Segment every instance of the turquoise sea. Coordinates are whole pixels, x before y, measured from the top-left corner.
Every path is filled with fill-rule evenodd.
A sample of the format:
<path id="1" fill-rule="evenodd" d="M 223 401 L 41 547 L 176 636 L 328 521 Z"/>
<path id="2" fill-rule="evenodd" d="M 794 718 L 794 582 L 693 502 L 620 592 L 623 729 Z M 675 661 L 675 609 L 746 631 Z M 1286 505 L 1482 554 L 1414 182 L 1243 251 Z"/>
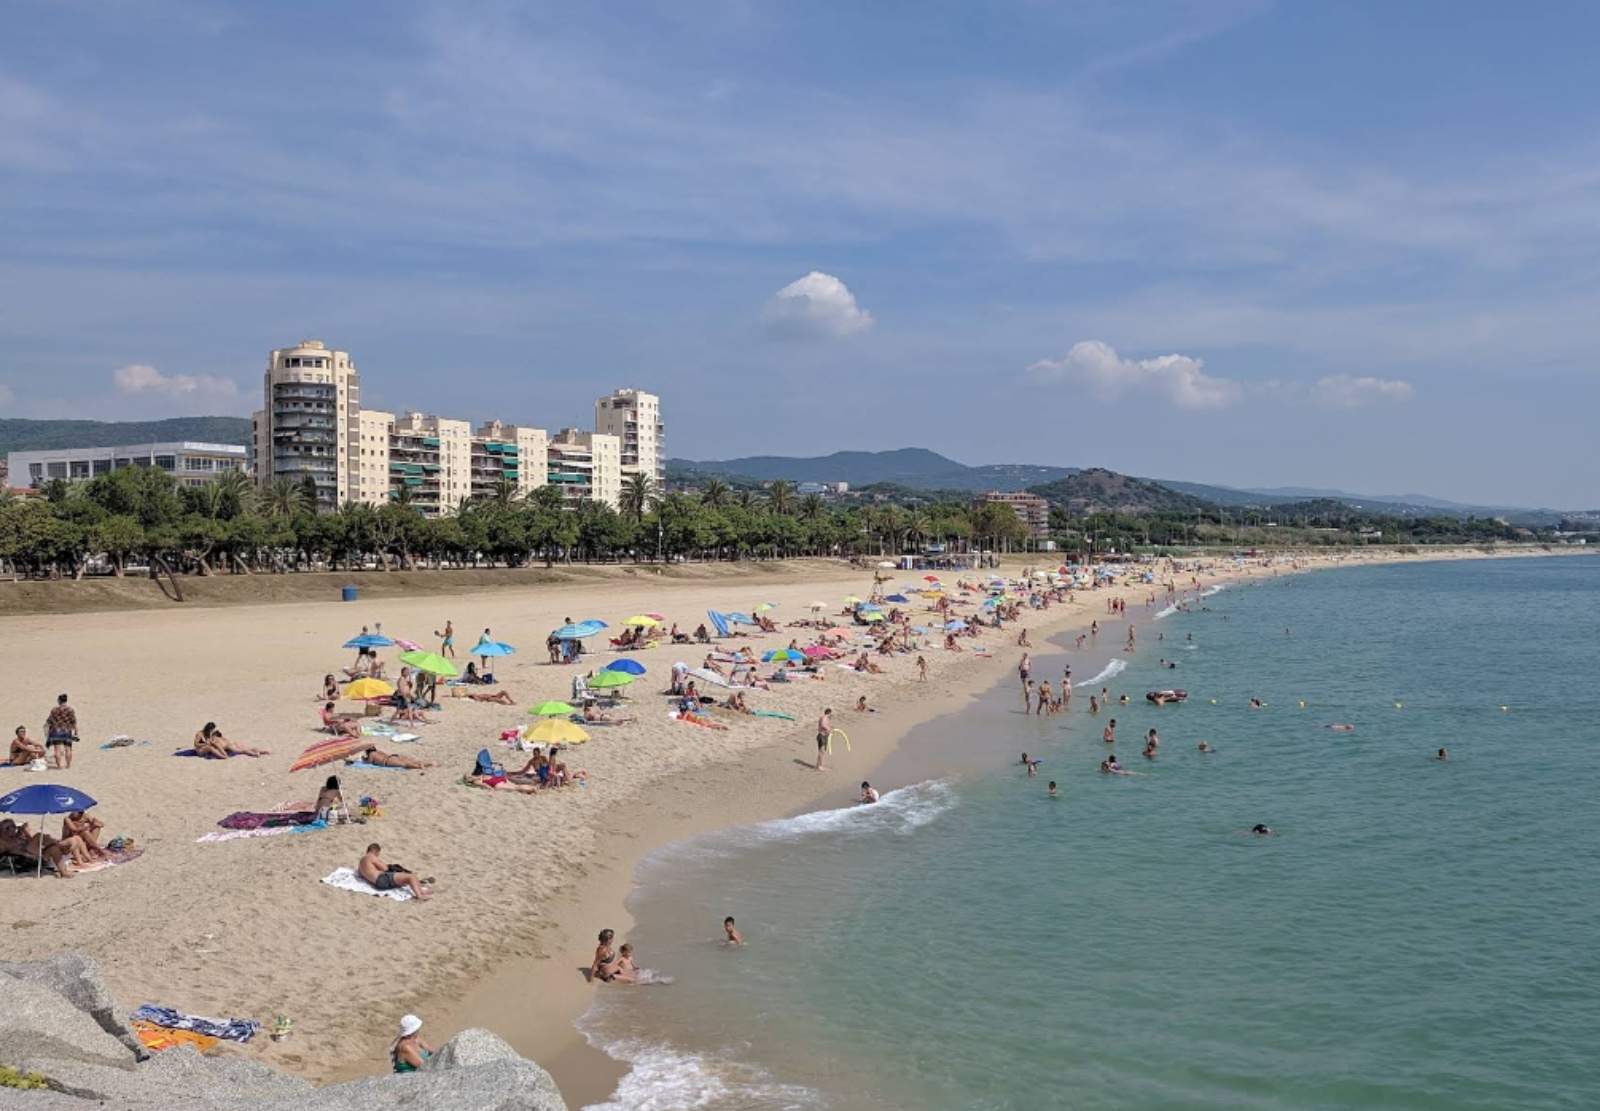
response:
<path id="1" fill-rule="evenodd" d="M 646 861 L 631 903 L 640 962 L 673 982 L 605 992 L 582 1025 L 591 1039 L 634 1066 L 607 1108 L 1252 1108 L 1591 1108 L 1600 1106 L 1600 839 L 1594 807 L 1600 756 L 1600 559 L 1546 558 L 1339 569 L 1227 589 L 1162 618 L 1138 606 L 1139 652 L 1107 684 L 1134 702 L 1091 717 L 1086 694 L 1125 636 L 1109 624 L 1097 652 L 1036 651 L 1034 675 L 1055 681 L 1070 662 L 1077 687 L 1070 715 L 1023 718 L 1013 679 L 954 716 L 918 729 L 873 780 L 889 792 L 877 807 L 843 806 L 687 841 Z M 1117 755 L 1134 776 L 1099 775 L 1105 718 L 1119 718 Z M 1187 688 L 1188 704 L 1155 709 L 1141 695 L 1153 686 Z M 734 913 L 750 944 L 734 951 L 717 943 L 722 916 Z M 1158 759 L 1142 760 L 1139 740 L 1154 725 L 1163 739 Z M 1034 780 L 1016 764 L 1022 749 L 1045 760 Z"/>

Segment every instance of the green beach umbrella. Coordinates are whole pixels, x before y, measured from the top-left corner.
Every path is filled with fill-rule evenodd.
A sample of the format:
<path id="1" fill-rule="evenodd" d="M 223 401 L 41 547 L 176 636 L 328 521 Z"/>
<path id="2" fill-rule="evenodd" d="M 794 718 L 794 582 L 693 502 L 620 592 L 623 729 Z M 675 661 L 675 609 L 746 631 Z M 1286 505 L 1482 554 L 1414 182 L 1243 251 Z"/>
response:
<path id="1" fill-rule="evenodd" d="M 451 662 L 438 654 L 424 651 L 407 651 L 399 656 L 400 661 L 417 669 L 440 677 L 449 678 L 457 676 L 459 672 Z"/>
<path id="2" fill-rule="evenodd" d="M 549 717 L 566 716 L 576 712 L 575 708 L 563 701 L 557 700 L 547 700 L 530 709 L 528 712 L 533 715 Z"/>
<path id="3" fill-rule="evenodd" d="M 621 671 L 602 670 L 592 678 L 585 681 L 585 685 L 590 689 L 602 689 L 627 685 L 635 681 L 635 676 Z"/>

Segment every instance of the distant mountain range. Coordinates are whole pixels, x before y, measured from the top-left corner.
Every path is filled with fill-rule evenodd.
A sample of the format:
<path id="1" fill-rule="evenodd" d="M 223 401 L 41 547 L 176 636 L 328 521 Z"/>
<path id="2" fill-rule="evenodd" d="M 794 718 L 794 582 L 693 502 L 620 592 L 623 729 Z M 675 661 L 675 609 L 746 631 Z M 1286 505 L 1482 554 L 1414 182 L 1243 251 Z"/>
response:
<path id="1" fill-rule="evenodd" d="M 213 417 L 185 417 L 143 422 L 110 422 L 79 420 L 0 419 L 0 456 L 11 451 L 46 450 L 81 447 L 108 447 L 170 441 L 195 441 L 247 445 L 251 434 L 251 421 L 247 418 L 217 416 Z"/>
<path id="2" fill-rule="evenodd" d="M 1061 504 L 1108 505 L 1134 510 L 1198 508 L 1208 503 L 1231 508 L 1270 508 L 1317 499 L 1332 499 L 1356 506 L 1381 507 L 1383 512 L 1410 517 L 1437 515 L 1502 517 L 1517 524 L 1552 524 L 1568 515 L 1556 510 L 1466 504 L 1420 494 L 1370 495 L 1306 487 L 1237 488 L 1161 478 L 1137 478 L 1099 469 L 1018 464 L 965 465 L 926 448 L 903 448 L 878 452 L 843 451 L 820 457 L 757 456 L 715 461 L 668 460 L 666 473 L 670 482 L 690 483 L 708 476 L 769 482 L 780 478 L 796 482 L 847 482 L 853 487 L 889 483 L 915 489 L 975 493 L 988 490 L 1011 491 L 1033 489 Z M 1168 498 L 1157 492 L 1158 487 L 1176 496 Z"/>

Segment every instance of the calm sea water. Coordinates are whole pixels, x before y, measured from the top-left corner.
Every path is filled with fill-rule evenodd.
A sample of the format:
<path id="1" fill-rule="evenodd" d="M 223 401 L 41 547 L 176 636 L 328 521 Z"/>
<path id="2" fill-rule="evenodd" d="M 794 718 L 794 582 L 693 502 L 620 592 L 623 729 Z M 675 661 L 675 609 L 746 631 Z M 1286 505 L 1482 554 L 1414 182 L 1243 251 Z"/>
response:
<path id="1" fill-rule="evenodd" d="M 1538 559 L 1337 570 L 1222 591 L 1191 613 L 1135 613 L 1142 648 L 1111 686 L 1136 700 L 1117 708 L 1120 759 L 1139 776 L 1100 776 L 1102 716 L 1089 716 L 1084 681 L 1105 662 L 1082 652 L 1036 657 L 1035 674 L 1055 680 L 1070 661 L 1079 687 L 1070 716 L 1024 719 L 1011 684 L 987 695 L 970 711 L 925 728 L 875 780 L 897 788 L 877 806 L 820 812 L 675 845 L 644 865 L 632 904 L 641 963 L 673 978 L 671 985 L 605 991 L 584 1024 L 591 1038 L 635 1065 L 608 1108 L 1589 1108 L 1600 1106 L 1600 843 L 1594 807 L 1600 744 L 1600 560 Z M 1191 691 L 1187 705 L 1159 709 L 1142 704 L 1143 690 L 1169 684 Z M 714 941 L 724 914 L 736 914 L 750 944 L 730 951 Z M 1164 740 L 1159 760 L 1145 762 L 1137 739 L 1155 725 Z M 1023 748 L 1046 760 L 1035 780 L 1013 764 Z M 1267 839 L 1245 832 L 1258 821 L 1278 831 Z"/>

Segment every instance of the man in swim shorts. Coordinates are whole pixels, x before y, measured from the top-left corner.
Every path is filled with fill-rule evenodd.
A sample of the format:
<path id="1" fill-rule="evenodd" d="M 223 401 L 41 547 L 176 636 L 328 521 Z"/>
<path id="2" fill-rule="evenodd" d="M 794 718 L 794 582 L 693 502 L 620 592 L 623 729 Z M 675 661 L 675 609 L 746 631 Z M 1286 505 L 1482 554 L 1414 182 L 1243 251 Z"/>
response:
<path id="1" fill-rule="evenodd" d="M 832 730 L 831 713 L 831 708 L 826 708 L 817 721 L 816 737 L 817 749 L 816 770 L 820 771 L 824 770 L 824 757 Z"/>
<path id="2" fill-rule="evenodd" d="M 380 844 L 370 843 L 357 865 L 357 875 L 381 892 L 407 888 L 417 900 L 425 900 L 431 897 L 430 892 L 414 874 L 397 865 L 385 865 L 380 856 Z"/>

